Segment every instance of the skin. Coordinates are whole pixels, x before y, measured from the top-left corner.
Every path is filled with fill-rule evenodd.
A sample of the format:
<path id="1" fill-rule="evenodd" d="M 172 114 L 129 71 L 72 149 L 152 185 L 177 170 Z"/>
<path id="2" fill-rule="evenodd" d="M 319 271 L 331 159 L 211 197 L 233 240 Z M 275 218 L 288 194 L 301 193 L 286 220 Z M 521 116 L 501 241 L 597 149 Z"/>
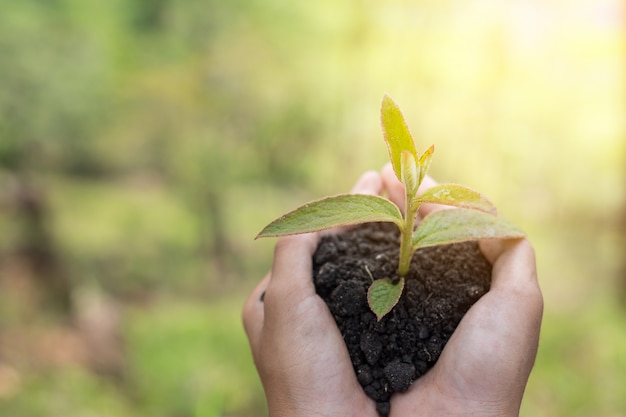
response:
<path id="1" fill-rule="evenodd" d="M 435 366 L 426 374 L 414 382 L 407 392 L 395 394 L 391 400 L 391 416 L 517 416 L 526 384 L 536 356 L 544 301 L 537 281 L 534 251 L 527 239 L 503 241 L 497 240 L 480 242 L 481 249 L 493 266 L 491 290 L 470 308 L 452 336 Z M 311 258 L 320 237 L 320 232 L 282 238 L 277 241 L 272 269 L 253 291 L 244 306 L 243 320 L 254 360 L 264 387 L 270 416 L 274 417 L 293 416 L 378 416 L 374 402 L 366 395 L 357 380 L 342 337 L 325 303 L 315 292 L 311 274 Z M 380 173 L 372 171 L 364 173 L 353 189 L 352 193 L 381 194 L 384 190 L 390 199 L 400 207 L 404 207 L 404 190 L 388 164 Z M 425 205 L 420 208 L 419 217 L 443 208 L 433 205 Z M 422 185 L 422 190 L 436 183 L 427 176 Z"/>

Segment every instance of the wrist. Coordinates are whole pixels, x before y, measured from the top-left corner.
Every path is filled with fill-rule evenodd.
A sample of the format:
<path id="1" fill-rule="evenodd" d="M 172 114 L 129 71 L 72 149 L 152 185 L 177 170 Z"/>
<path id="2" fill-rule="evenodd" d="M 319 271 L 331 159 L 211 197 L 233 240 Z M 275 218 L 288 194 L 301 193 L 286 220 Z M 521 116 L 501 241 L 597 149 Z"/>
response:
<path id="1" fill-rule="evenodd" d="M 269 417 L 334 417 L 338 416 L 345 417 L 361 417 L 371 415 L 372 411 L 375 407 L 373 400 L 366 398 L 352 398 L 348 396 L 342 396 L 341 401 L 334 401 L 326 397 L 317 396 L 315 401 L 310 401 L 307 396 L 300 397 L 292 392 L 288 393 L 287 392 L 277 393 L 270 395 L 266 392 L 268 411 Z"/>
<path id="2" fill-rule="evenodd" d="M 486 399 L 486 398 L 478 399 L 451 393 L 435 384 L 424 384 L 425 380 L 418 380 L 408 392 L 393 395 L 391 405 L 391 417 L 414 417 L 429 416 L 462 417 L 474 416 L 479 417 L 519 417 L 520 401 L 513 398 Z"/>

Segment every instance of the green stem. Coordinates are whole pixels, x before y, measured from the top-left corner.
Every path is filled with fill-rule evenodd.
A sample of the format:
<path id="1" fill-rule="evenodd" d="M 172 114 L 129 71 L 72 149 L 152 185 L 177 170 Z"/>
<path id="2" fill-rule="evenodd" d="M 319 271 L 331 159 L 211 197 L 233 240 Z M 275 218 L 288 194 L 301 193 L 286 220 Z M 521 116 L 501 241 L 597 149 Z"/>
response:
<path id="1" fill-rule="evenodd" d="M 405 210 L 404 227 L 401 231 L 401 239 L 399 261 L 398 274 L 403 277 L 409 272 L 411 259 L 414 252 L 412 242 L 414 225 L 419 205 L 412 202 L 413 198 L 409 193 L 406 193 L 406 201 Z"/>

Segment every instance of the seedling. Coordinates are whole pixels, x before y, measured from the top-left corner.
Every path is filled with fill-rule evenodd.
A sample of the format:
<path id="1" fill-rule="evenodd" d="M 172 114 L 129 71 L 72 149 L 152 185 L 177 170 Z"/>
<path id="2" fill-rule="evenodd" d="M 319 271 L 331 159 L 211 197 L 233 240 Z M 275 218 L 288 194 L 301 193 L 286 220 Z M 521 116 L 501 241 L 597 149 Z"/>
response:
<path id="1" fill-rule="evenodd" d="M 310 202 L 284 215 L 267 225 L 257 237 L 273 237 L 319 231 L 339 226 L 346 226 L 372 222 L 393 222 L 399 227 L 401 236 L 397 276 L 374 279 L 368 291 L 368 304 L 379 320 L 387 314 L 397 303 L 403 291 L 405 278 L 410 268 L 411 259 L 416 249 L 479 239 L 511 239 L 524 237 L 524 233 L 512 223 L 496 216 L 496 207 L 481 194 L 467 187 L 454 184 L 440 184 L 428 189 L 418 196 L 418 190 L 428 170 L 434 151 L 434 145 L 419 155 L 402 113 L 393 100 L 385 94 L 382 102 L 381 111 L 382 127 L 394 173 L 404 186 L 405 198 L 404 215 L 394 203 L 383 197 L 363 194 L 344 194 Z M 457 208 L 435 211 L 424 218 L 416 228 L 415 223 L 419 207 L 426 203 L 452 206 Z"/>

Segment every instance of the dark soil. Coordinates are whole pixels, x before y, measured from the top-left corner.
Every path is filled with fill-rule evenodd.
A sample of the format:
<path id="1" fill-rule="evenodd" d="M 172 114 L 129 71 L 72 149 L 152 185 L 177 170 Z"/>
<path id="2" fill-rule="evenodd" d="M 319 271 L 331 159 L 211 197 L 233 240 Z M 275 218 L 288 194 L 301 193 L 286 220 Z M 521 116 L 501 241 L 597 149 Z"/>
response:
<path id="1" fill-rule="evenodd" d="M 327 303 L 345 340 L 358 380 L 369 397 L 375 400 L 381 417 L 389 414 L 392 393 L 406 391 L 414 380 L 424 374 L 435 364 L 447 342 L 466 311 L 490 288 L 491 266 L 481 253 L 476 243 L 472 242 L 421 249 L 414 254 L 402 297 L 394 309 L 379 322 L 367 303 L 367 291 L 372 281 L 368 272 L 376 279 L 396 276 L 399 247 L 399 231 L 395 225 L 388 223 L 374 223 L 361 226 L 343 234 L 323 237 L 313 257 L 313 275 L 317 292 Z"/>

